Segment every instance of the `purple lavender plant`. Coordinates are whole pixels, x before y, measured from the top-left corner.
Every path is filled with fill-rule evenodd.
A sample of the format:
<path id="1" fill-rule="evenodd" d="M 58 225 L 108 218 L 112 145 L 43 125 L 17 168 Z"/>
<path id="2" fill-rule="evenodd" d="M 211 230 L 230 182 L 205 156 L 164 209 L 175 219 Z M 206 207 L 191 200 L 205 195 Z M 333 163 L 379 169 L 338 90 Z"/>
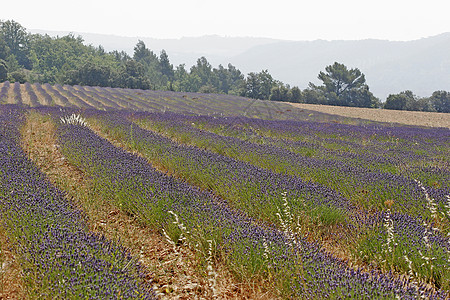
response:
<path id="1" fill-rule="evenodd" d="M 15 104 L 21 105 L 22 103 L 23 105 L 22 97 L 21 93 L 20 84 L 19 82 L 15 82 L 14 85 L 13 89 L 14 93 L 14 98 Z"/>
<path id="2" fill-rule="evenodd" d="M 10 83 L 11 82 L 8 81 L 4 82 L 2 87 L 0 91 L 0 104 L 2 104 L 7 103 L 8 97 L 8 92 L 10 87 Z"/>
<path id="3" fill-rule="evenodd" d="M 391 299 L 397 297 L 404 299 L 415 299 L 420 291 L 428 298 L 443 299 L 447 296 L 444 291 L 431 291 L 421 284 L 415 286 L 390 274 L 383 274 L 374 271 L 368 272 L 348 267 L 345 262 L 339 260 L 324 252 L 318 245 L 299 237 L 294 243 L 286 234 L 271 226 L 262 225 L 242 211 L 231 207 L 226 203 L 209 192 L 199 189 L 156 170 L 143 158 L 124 152 L 98 136 L 85 126 L 61 124 L 59 128 L 59 141 L 67 158 L 95 179 L 96 190 L 116 203 L 119 207 L 132 213 L 146 223 L 165 228 L 169 235 L 176 235 L 177 228 L 173 228 L 169 211 L 175 212 L 191 233 L 192 243 L 207 244 L 206 241 L 213 240 L 226 261 L 244 271 L 244 277 L 256 274 L 273 278 L 274 283 L 287 297 L 300 298 L 318 298 Z M 148 137 L 148 133 L 140 133 L 133 128 L 132 137 Z M 174 160 L 180 152 L 172 152 L 171 156 Z M 180 147 L 182 151 L 191 152 L 187 147 Z M 155 143 L 151 147 L 166 146 Z M 154 136 L 161 141 L 165 143 L 161 137 Z M 212 154 L 203 151 L 204 156 Z M 321 188 L 315 188 L 320 194 Z"/>
<path id="4" fill-rule="evenodd" d="M 38 99 L 30 83 L 26 82 L 25 84 L 25 88 L 29 96 L 30 102 L 30 106 L 35 107 L 40 106 L 39 100 Z"/>
<path id="5" fill-rule="evenodd" d="M 35 83 L 34 85 L 36 89 L 41 96 L 40 98 L 43 106 L 50 106 L 54 105 L 54 102 L 52 98 L 42 87 L 42 85 Z"/>
<path id="6" fill-rule="evenodd" d="M 143 271 L 135 259 L 125 248 L 102 237 L 88 232 L 84 215 L 72 205 L 63 192 L 54 187 L 27 157 L 20 147 L 20 135 L 18 129 L 24 118 L 24 111 L 15 106 L 6 106 L 2 105 L 0 111 L 0 214 L 8 236 L 21 263 L 25 279 L 30 286 L 36 286 L 38 298 L 63 298 L 116 299 L 120 297 L 128 299 L 155 299 L 151 289 L 144 284 Z"/>

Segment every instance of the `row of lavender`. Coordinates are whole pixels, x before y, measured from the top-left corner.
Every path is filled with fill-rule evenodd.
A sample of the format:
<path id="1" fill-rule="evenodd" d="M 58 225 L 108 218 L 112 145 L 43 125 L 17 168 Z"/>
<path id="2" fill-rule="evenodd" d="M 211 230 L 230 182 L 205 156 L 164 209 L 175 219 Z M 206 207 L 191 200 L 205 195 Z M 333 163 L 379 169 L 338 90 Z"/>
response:
<path id="1" fill-rule="evenodd" d="M 72 205 L 63 192 L 54 187 L 28 158 L 21 148 L 19 128 L 24 119 L 24 112 L 19 107 L 2 105 L 0 111 L 0 215 L 10 243 L 16 253 L 23 270 L 24 278 L 29 288 L 28 292 L 31 298 L 63 298 L 116 299 L 120 296 L 128 299 L 154 299 L 151 289 L 145 286 L 142 271 L 136 261 L 123 247 L 105 239 L 104 237 L 88 232 L 84 215 Z"/>
<path id="2" fill-rule="evenodd" d="M 319 246 L 293 234 L 289 206 L 285 205 L 280 217 L 286 221 L 284 231 L 268 226 L 260 225 L 246 214 L 211 194 L 158 171 L 148 164 L 147 160 L 123 151 L 98 136 L 84 125 L 61 124 L 59 128 L 59 140 L 62 149 L 68 159 L 95 179 L 95 189 L 111 199 L 120 207 L 132 213 L 148 224 L 161 227 L 176 241 L 183 240 L 179 236 L 185 236 L 191 245 L 197 245 L 204 253 L 212 244 L 217 257 L 221 257 L 243 277 L 262 276 L 269 280 L 283 292 L 284 296 L 311 298 L 391 299 L 398 296 L 404 299 L 414 299 L 419 295 L 434 298 L 446 297 L 443 291 L 433 293 L 423 285 L 406 280 L 402 281 L 390 275 L 384 275 L 373 271 L 368 273 L 350 268 L 343 262 L 322 251 Z M 134 128 L 129 133 L 138 144 L 140 134 L 147 138 L 149 134 Z M 180 219 L 173 225 L 173 214 Z M 287 201 L 283 193 L 278 196 Z M 126 121 L 122 118 L 121 123 Z"/>
<path id="3" fill-rule="evenodd" d="M 253 217 L 266 220 L 272 223 L 278 223 L 277 211 L 284 205 L 280 195 L 285 191 L 291 211 L 297 215 L 305 211 L 309 212 L 319 207 L 326 211 L 332 211 L 339 215 L 356 208 L 340 194 L 322 185 L 305 181 L 298 177 L 274 172 L 270 170 L 258 167 L 246 162 L 196 147 L 187 145 L 182 145 L 166 137 L 141 128 L 127 119 L 127 114 L 122 112 L 112 113 L 102 113 L 98 111 L 86 111 L 83 115 L 101 120 L 102 128 L 116 139 L 123 141 L 132 148 L 142 153 L 152 162 L 186 179 L 191 183 L 212 191 L 226 200 L 235 207 L 245 211 Z"/>
<path id="4" fill-rule="evenodd" d="M 243 115 L 251 117 L 265 118 L 298 119 L 307 120 L 319 118 L 323 120 L 345 122 L 355 122 L 355 120 L 295 108 L 287 104 L 268 101 L 255 100 L 231 95 L 223 95 L 192 93 L 185 93 L 166 91 L 136 90 L 128 89 L 81 86 L 57 85 L 33 83 L 35 84 L 25 83 L 25 93 L 21 85 L 17 82 L 13 84 L 6 82 L 0 84 L 0 104 L 11 103 L 34 107 L 43 106 L 56 106 L 80 108 L 92 108 L 106 110 L 124 109 L 138 111 L 173 111 L 192 114 L 217 115 Z"/>
<path id="5" fill-rule="evenodd" d="M 189 125 L 193 122 L 209 131 L 213 131 L 220 134 L 247 138 L 254 136 L 261 138 L 262 142 L 275 143 L 280 146 L 298 148 L 302 146 L 316 150 L 319 154 L 325 149 L 324 157 L 331 153 L 325 150 L 336 150 L 333 156 L 342 156 L 343 159 L 362 159 L 364 164 L 374 160 L 375 165 L 382 163 L 399 165 L 403 162 L 411 163 L 415 161 L 426 162 L 431 164 L 448 163 L 448 150 L 450 134 L 448 128 L 422 128 L 410 126 L 383 126 L 383 124 L 376 124 L 360 126 L 355 126 L 342 124 L 294 121 L 277 121 L 261 120 L 238 117 L 227 118 L 189 117 Z M 282 142 L 288 143 L 285 146 Z"/>
<path id="6" fill-rule="evenodd" d="M 448 156 L 450 158 L 450 129 L 432 129 L 360 126 L 311 122 L 285 121 L 272 121 L 243 118 L 217 118 L 201 116 L 189 116 L 172 113 L 133 113 L 129 118 L 141 125 L 182 143 L 186 143 L 273 170 L 279 173 L 285 173 L 311 180 L 339 191 L 349 199 L 354 199 L 361 206 L 382 209 L 386 200 L 393 200 L 395 209 L 424 216 L 430 215 L 424 194 L 414 179 L 425 183 L 428 191 L 441 205 L 446 203 L 446 195 L 450 194 L 450 173 Z M 298 135 L 291 135 L 290 139 L 286 138 L 292 128 Z M 397 137 L 403 137 L 400 142 Z"/>
<path id="7" fill-rule="evenodd" d="M 254 120 L 238 118 L 234 123 L 227 119 L 179 115 L 179 114 L 138 113 L 128 117 L 135 122 L 180 142 L 189 144 L 256 165 L 282 174 L 287 173 L 320 181 L 345 195 L 372 210 L 386 210 L 382 213 L 371 216 L 376 226 L 360 226 L 368 224 L 360 224 L 352 230 L 368 231 L 356 244 L 356 255 L 368 261 L 375 261 L 379 265 L 387 265 L 392 266 L 404 272 L 414 272 L 417 276 L 426 278 L 438 285 L 448 288 L 450 277 L 449 271 L 450 245 L 448 237 L 449 223 L 447 219 L 450 213 L 448 156 L 449 130 L 439 129 L 360 127 L 332 124 Z M 296 142 L 275 136 L 285 136 L 289 134 L 290 127 L 298 133 L 297 138 L 314 136 L 330 143 L 346 144 L 348 139 L 352 139 L 355 146 L 366 150 L 348 155 L 343 152 L 325 148 L 318 150 L 324 153 L 315 157 L 304 156 L 294 151 Z M 399 174 L 379 171 L 376 165 L 383 163 L 391 165 L 395 172 L 396 162 L 413 165 L 407 172 Z M 384 146 L 395 148 L 390 151 L 391 155 L 385 158 L 382 153 L 369 151 L 374 144 L 377 151 Z M 414 178 L 437 180 L 438 184 L 424 187 Z M 420 163 L 427 164 L 431 161 L 438 161 L 442 163 L 432 168 L 426 167 L 419 168 Z M 354 220 L 361 220 L 353 211 L 348 209 L 346 213 Z M 408 153 L 412 149 L 421 149 L 421 156 Z M 279 174 L 271 177 L 280 182 L 284 176 Z M 208 127 L 222 135 L 199 129 Z M 313 147 L 312 143 L 301 142 L 302 147 Z M 370 144 L 366 146 L 355 143 L 358 139 Z M 396 233 L 388 243 L 390 230 Z M 159 155 L 163 156 L 170 151 L 165 149 Z M 177 155 L 181 157 L 185 157 L 181 150 Z M 138 140 L 135 133 L 133 137 L 135 144 Z M 252 172 L 246 166 L 245 174 Z M 431 265 L 428 260 L 431 256 L 434 260 Z M 241 179 L 252 175 L 241 175 Z M 361 199 L 355 197 L 362 193 Z M 392 226 L 387 229 L 386 222 Z M 340 161 L 335 157 L 344 157 Z M 198 150 L 200 157 L 203 151 Z M 371 159 L 379 156 L 378 160 Z M 395 213 L 391 214 L 391 208 Z"/>

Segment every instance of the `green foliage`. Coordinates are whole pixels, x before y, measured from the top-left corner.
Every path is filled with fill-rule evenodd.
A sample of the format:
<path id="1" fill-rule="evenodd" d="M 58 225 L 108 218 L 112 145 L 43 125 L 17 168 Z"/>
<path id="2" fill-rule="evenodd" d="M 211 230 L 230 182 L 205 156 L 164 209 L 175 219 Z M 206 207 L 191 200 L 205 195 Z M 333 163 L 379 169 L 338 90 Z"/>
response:
<path id="1" fill-rule="evenodd" d="M 0 38 L 0 59 L 5 60 L 6 60 L 10 53 L 10 50 L 5 41 L 2 37 L 1 35 Z"/>
<path id="2" fill-rule="evenodd" d="M 214 86 L 210 84 L 202 86 L 199 90 L 199 93 L 213 93 L 217 94 L 218 92 Z"/>
<path id="3" fill-rule="evenodd" d="M 67 77 L 72 76 L 67 74 L 70 71 L 74 71 L 82 65 L 87 62 L 86 60 L 95 55 L 95 50 L 93 47 L 85 46 L 81 37 L 75 37 L 72 35 L 61 37 L 53 38 L 47 35 L 33 35 L 31 44 L 30 59 L 33 65 L 33 69 L 42 74 L 44 82 L 53 83 L 64 83 Z"/>
<path id="4" fill-rule="evenodd" d="M 15 55 L 11 54 L 6 58 L 5 62 L 6 60 L 7 64 L 9 73 L 10 72 L 16 71 L 21 69 L 21 67 L 18 62 Z"/>
<path id="5" fill-rule="evenodd" d="M 149 79 L 145 75 L 145 69 L 144 65 L 134 60 L 130 60 L 125 63 L 123 68 L 121 69 L 116 82 L 116 85 L 120 87 L 125 87 L 135 89 L 150 89 L 151 83 Z"/>
<path id="6" fill-rule="evenodd" d="M 170 62 L 168 53 L 163 49 L 159 56 L 149 49 L 141 39 L 137 43 L 132 57 L 123 51 L 114 51 L 107 53 L 102 46 L 97 47 L 85 45 L 81 36 L 70 35 L 59 37 L 27 33 L 25 28 L 13 20 L 0 21 L 0 81 L 6 80 L 22 82 L 37 82 L 55 84 L 88 85 L 94 86 L 165 90 L 184 92 L 219 93 L 242 96 L 257 99 L 291 102 L 361 107 L 382 107 L 381 102 L 370 92 L 364 76 L 358 68 L 349 69 L 343 64 L 337 62 L 326 67 L 324 72 L 320 72 L 318 77 L 323 83 L 320 87 L 310 83 L 307 89 L 301 90 L 274 79 L 268 71 L 252 72 L 245 76 L 241 71 L 231 64 L 214 68 L 205 57 L 200 57 L 188 71 L 183 63 L 175 68 Z M 436 91 L 430 98 L 418 98 L 410 91 L 388 96 L 384 108 L 403 110 L 450 112 L 450 94 L 445 91 Z"/>
<path id="7" fill-rule="evenodd" d="M 6 81 L 7 80 L 8 70 L 7 62 L 2 59 L 0 59 L 0 82 Z"/>
<path id="8" fill-rule="evenodd" d="M 269 99 L 274 101 L 295 102 L 297 103 L 302 101 L 302 92 L 298 87 L 294 87 L 291 89 L 289 85 L 285 85 L 281 82 L 276 82 L 276 86 L 275 86 L 271 89 L 271 93 Z"/>
<path id="9" fill-rule="evenodd" d="M 312 88 L 307 88 L 309 89 L 305 89 L 303 92 L 302 98 L 304 103 L 311 104 L 325 104 L 327 103 L 327 99 L 325 97 L 321 92 L 317 90 Z"/>
<path id="10" fill-rule="evenodd" d="M 174 89 L 177 91 L 194 92 L 198 91 L 200 89 L 201 85 L 201 78 L 193 74 L 189 74 L 186 70 L 184 64 L 180 64 L 177 68 L 174 75 L 175 77 Z"/>
<path id="11" fill-rule="evenodd" d="M 420 98 L 413 94 L 409 89 L 398 94 L 390 94 L 388 97 L 384 106 L 385 109 L 403 110 L 413 111 L 442 112 L 450 112 L 450 94 L 445 91 L 436 91 L 429 97 Z"/>
<path id="12" fill-rule="evenodd" d="M 264 99 L 268 100 L 270 97 L 272 88 L 275 86 L 275 82 L 273 78 L 269 73 L 268 70 L 264 70 L 259 73 L 255 73 L 253 72 L 249 73 L 247 77 L 244 82 L 244 89 L 241 95 L 249 97 L 255 99 Z"/>
<path id="13" fill-rule="evenodd" d="M 159 70 L 163 76 L 165 76 L 164 80 L 172 82 L 174 79 L 174 73 L 173 66 L 174 65 L 170 64 L 169 58 L 165 50 L 162 50 L 160 55 L 159 62 Z"/>
<path id="14" fill-rule="evenodd" d="M 450 113 L 450 92 L 444 91 L 435 91 L 430 98 L 431 103 L 433 108 L 438 112 L 446 113 Z"/>
<path id="15" fill-rule="evenodd" d="M 210 84 L 214 84 L 215 78 L 213 77 L 213 73 L 211 64 L 209 63 L 205 57 L 202 57 L 197 60 L 197 64 L 191 67 L 190 71 L 190 75 L 198 76 L 199 79 L 200 77 L 200 82 L 201 86 L 204 86 Z"/>
<path id="16" fill-rule="evenodd" d="M 386 102 L 384 105 L 385 110 L 386 109 L 401 110 L 406 110 L 407 108 L 413 106 L 411 105 L 415 100 L 416 102 L 416 96 L 409 90 L 402 92 L 398 94 L 391 94 L 387 97 Z"/>
<path id="17" fill-rule="evenodd" d="M 370 91 L 365 79 L 365 75 L 357 68 L 349 69 L 343 64 L 336 62 L 333 64 L 326 67 L 326 72 L 320 72 L 318 78 L 324 83 L 320 87 L 310 83 L 310 88 L 320 94 L 325 98 L 325 104 L 343 106 L 366 107 L 377 107 L 379 102 Z"/>
<path id="18" fill-rule="evenodd" d="M 312 219 L 312 221 L 321 224 L 325 226 L 336 225 L 334 224 L 342 223 L 346 220 L 346 216 L 345 212 L 338 208 L 324 205 L 321 205 L 316 207 L 311 211 L 310 215 Z"/>
<path id="19" fill-rule="evenodd" d="M 22 70 L 19 70 L 12 72 L 8 74 L 8 80 L 13 83 L 14 82 L 25 83 L 27 78 L 26 73 Z"/>
<path id="20" fill-rule="evenodd" d="M 296 86 L 292 88 L 290 92 L 291 92 L 291 102 L 301 102 L 302 96 L 302 91 Z"/>
<path id="21" fill-rule="evenodd" d="M 0 23 L 0 38 L 4 41 L 11 52 L 17 59 L 18 63 L 22 66 L 26 68 L 31 68 L 30 62 L 28 58 L 29 49 L 30 43 L 29 39 L 30 37 L 25 28 L 18 23 L 13 20 L 8 20 Z"/>
<path id="22" fill-rule="evenodd" d="M 74 70 L 68 71 L 66 75 L 66 83 L 74 85 L 79 84 L 79 85 L 100 86 L 104 87 L 112 85 L 113 71 L 113 66 L 109 65 L 103 59 L 103 61 L 91 59 L 91 60 L 81 64 Z"/>

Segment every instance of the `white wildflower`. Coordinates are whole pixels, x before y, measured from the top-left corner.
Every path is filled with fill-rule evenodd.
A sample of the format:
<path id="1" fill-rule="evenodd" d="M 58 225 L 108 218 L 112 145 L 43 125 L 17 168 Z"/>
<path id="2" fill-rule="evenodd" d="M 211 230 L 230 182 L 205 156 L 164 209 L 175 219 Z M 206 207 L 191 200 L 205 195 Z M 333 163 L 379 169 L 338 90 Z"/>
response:
<path id="1" fill-rule="evenodd" d="M 387 231 L 387 240 L 385 245 L 384 250 L 386 254 L 392 254 L 393 250 L 392 246 L 395 246 L 394 233 L 394 228 L 393 221 L 390 214 L 390 209 L 388 209 L 386 215 L 384 219 L 384 225 Z"/>
<path id="2" fill-rule="evenodd" d="M 209 244 L 207 262 L 207 266 L 208 284 L 210 289 L 212 293 L 212 297 L 215 298 L 218 296 L 216 287 L 217 283 L 216 278 L 217 278 L 217 274 L 214 270 L 213 265 L 213 253 L 212 240 L 207 240 L 208 244 Z"/>
<path id="3" fill-rule="evenodd" d="M 88 126 L 87 122 L 86 122 L 85 118 L 81 117 L 81 115 L 71 114 L 73 115 L 68 116 L 60 117 L 60 122 L 63 124 L 68 124 L 77 125 Z"/>
<path id="4" fill-rule="evenodd" d="M 435 220 L 437 216 L 437 205 L 433 198 L 430 197 L 426 189 L 423 185 L 419 180 L 414 180 L 423 191 L 425 195 L 427 202 L 428 207 L 431 213 L 431 217 Z"/>

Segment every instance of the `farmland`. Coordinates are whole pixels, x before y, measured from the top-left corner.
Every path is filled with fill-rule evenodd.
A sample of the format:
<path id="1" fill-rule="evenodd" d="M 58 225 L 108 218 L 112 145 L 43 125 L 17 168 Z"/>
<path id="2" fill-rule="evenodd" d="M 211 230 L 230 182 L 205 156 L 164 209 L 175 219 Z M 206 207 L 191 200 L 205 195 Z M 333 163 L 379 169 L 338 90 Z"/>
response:
<path id="1" fill-rule="evenodd" d="M 311 108 L 225 95 L 219 95 L 42 84 L 12 84 L 0 83 L 0 187 L 1 253 L 0 294 L 29 298 L 113 298 L 214 298 L 387 299 L 448 298 L 450 287 L 450 130 L 446 127 L 426 127 L 403 125 L 387 120 L 383 123 L 319 112 Z"/>

